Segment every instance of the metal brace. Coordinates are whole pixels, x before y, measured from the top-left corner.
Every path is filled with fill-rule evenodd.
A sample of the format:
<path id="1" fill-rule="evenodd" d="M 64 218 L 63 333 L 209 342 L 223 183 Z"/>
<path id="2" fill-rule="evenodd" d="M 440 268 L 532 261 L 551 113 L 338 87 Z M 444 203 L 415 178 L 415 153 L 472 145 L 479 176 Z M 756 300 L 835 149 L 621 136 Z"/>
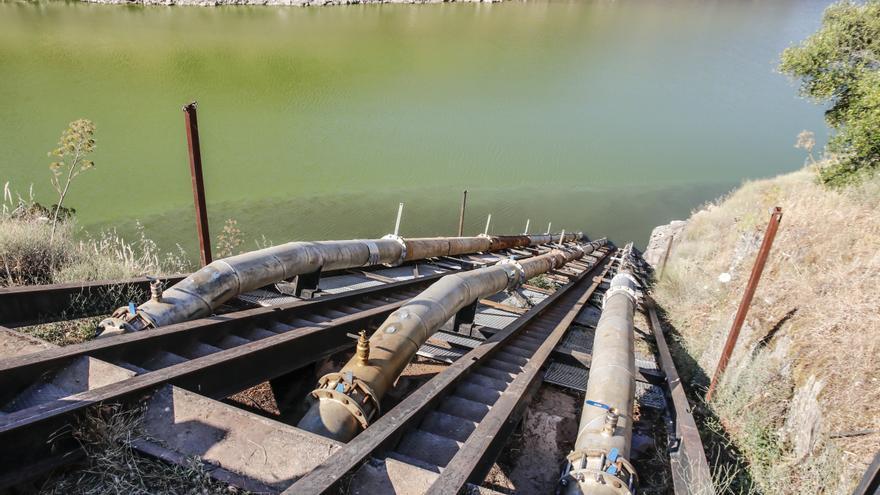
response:
<path id="1" fill-rule="evenodd" d="M 362 266 L 371 266 L 379 264 L 381 258 L 379 249 L 375 242 L 368 240 L 362 241 L 367 245 L 369 253 L 369 257 L 367 263 Z M 405 245 L 404 248 L 405 251 Z"/>

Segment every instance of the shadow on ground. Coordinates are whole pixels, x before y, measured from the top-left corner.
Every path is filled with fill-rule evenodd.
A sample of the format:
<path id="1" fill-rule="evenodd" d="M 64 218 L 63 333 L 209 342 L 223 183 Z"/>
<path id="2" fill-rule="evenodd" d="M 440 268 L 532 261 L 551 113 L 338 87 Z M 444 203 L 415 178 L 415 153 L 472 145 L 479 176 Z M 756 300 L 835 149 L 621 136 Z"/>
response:
<path id="1" fill-rule="evenodd" d="M 761 490 L 750 475 L 748 462 L 727 433 L 723 421 L 707 404 L 704 399 L 709 384 L 710 378 L 696 360 L 680 343 L 683 339 L 679 332 L 669 321 L 663 308 L 657 306 L 657 312 L 664 329 L 670 338 L 668 344 L 689 400 L 693 407 L 693 414 L 699 429 L 717 493 L 723 495 L 762 494 Z"/>

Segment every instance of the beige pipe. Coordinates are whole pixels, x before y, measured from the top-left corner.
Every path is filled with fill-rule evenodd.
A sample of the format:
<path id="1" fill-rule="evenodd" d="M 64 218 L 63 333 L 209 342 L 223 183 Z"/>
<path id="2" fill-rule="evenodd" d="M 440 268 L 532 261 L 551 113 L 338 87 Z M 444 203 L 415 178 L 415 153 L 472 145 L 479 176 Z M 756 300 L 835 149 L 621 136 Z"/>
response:
<path id="1" fill-rule="evenodd" d="M 344 442 L 356 436 L 360 429 L 365 428 L 377 413 L 379 402 L 420 348 L 437 329 L 453 317 L 460 310 L 473 302 L 504 290 L 513 288 L 538 275 L 580 258 L 605 244 L 604 239 L 586 245 L 554 250 L 549 253 L 519 261 L 504 261 L 493 266 L 445 276 L 390 315 L 370 338 L 368 360 L 356 355 L 339 372 L 326 375 L 319 381 L 319 388 L 312 393 L 318 399 L 297 426 L 304 429 Z"/>
<path id="2" fill-rule="evenodd" d="M 406 261 L 481 252 L 488 252 L 508 248 L 544 244 L 560 237 L 556 236 L 490 236 L 405 239 L 393 236 L 371 240 L 325 241 L 315 242 L 294 242 L 250 252 L 214 261 L 163 292 L 159 298 L 154 298 L 138 306 L 136 314 L 106 320 L 101 324 L 102 328 L 129 331 L 163 326 L 208 316 L 223 303 L 242 293 L 303 274 L 381 264 L 396 265 Z M 125 308 L 120 308 L 116 314 L 125 314 Z M 566 239 L 574 240 L 576 236 L 565 235 Z"/>
<path id="3" fill-rule="evenodd" d="M 588 384 L 577 437 L 573 451 L 568 457 L 571 464 L 564 493 L 568 495 L 580 494 L 601 495 L 630 495 L 634 492 L 635 472 L 629 461 L 632 430 L 632 417 L 635 387 L 633 319 L 639 290 L 637 281 L 629 272 L 621 271 L 612 280 L 604 301 L 602 312 L 596 328 Z"/>

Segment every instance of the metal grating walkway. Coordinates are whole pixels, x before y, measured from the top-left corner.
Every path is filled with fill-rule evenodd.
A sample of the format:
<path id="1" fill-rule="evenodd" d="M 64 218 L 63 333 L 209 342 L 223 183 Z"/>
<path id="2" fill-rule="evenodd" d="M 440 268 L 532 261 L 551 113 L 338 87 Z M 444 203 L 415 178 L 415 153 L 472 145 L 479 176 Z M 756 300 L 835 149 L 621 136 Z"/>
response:
<path id="1" fill-rule="evenodd" d="M 431 336 L 429 340 L 439 340 L 447 342 L 451 344 L 471 349 L 475 348 L 481 344 L 484 340 L 450 332 L 439 331 Z"/>
<path id="2" fill-rule="evenodd" d="M 462 356 L 468 352 L 458 348 L 446 348 L 427 343 L 422 345 L 417 354 L 418 355 L 426 358 L 448 363 L 453 363 Z"/>
<path id="3" fill-rule="evenodd" d="M 552 362 L 544 374 L 544 382 L 568 388 L 582 393 L 586 392 L 589 373 L 586 369 L 557 362 Z M 644 407 L 648 407 L 663 410 L 667 407 L 663 389 L 656 385 L 643 382 L 636 380 L 635 397 L 637 403 Z"/>
<path id="4" fill-rule="evenodd" d="M 552 362 L 546 371 L 544 377 L 544 382 L 553 384 L 582 392 L 586 392 L 588 377 L 588 373 L 586 369 L 556 362 Z"/>

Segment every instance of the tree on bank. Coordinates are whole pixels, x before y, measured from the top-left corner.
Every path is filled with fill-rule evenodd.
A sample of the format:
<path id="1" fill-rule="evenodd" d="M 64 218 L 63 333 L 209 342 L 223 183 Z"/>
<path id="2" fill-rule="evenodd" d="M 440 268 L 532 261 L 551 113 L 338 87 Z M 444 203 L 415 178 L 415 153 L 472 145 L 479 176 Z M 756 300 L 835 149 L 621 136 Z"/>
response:
<path id="1" fill-rule="evenodd" d="M 825 114 L 827 123 L 835 132 L 828 145 L 828 150 L 834 154 L 833 165 L 820 170 L 820 179 L 828 185 L 842 185 L 853 181 L 865 172 L 873 171 L 880 167 L 880 0 L 869 0 L 861 5 L 845 0 L 828 7 L 824 13 L 822 27 L 799 45 L 788 48 L 782 53 L 780 70 L 801 80 L 800 93 L 807 97 L 830 105 Z"/>

